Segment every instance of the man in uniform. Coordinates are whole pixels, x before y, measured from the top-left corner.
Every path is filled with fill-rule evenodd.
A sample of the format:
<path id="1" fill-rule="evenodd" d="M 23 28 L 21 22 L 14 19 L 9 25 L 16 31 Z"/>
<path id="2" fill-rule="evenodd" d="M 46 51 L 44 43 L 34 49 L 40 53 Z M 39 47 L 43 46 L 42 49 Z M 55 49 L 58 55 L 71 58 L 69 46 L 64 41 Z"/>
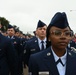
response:
<path id="1" fill-rule="evenodd" d="M 22 44 L 21 39 L 15 36 L 15 30 L 13 26 L 11 25 L 9 25 L 7 30 L 8 38 L 10 38 L 11 39 L 16 51 L 18 55 L 18 69 L 19 75 L 23 75 L 23 63 L 22 65 L 23 59 L 23 48 Z"/>
<path id="2" fill-rule="evenodd" d="M 0 75 L 19 75 L 18 72 L 18 56 L 15 50 L 12 42 L 11 39 L 10 39 L 5 36 L 0 32 Z M 0 31 L 2 27 L 4 28 L 2 24 L 0 24 Z M 3 30 L 4 30 L 4 29 L 3 28 Z"/>
<path id="3" fill-rule="evenodd" d="M 46 49 L 46 33 L 47 25 L 40 20 L 39 20 L 37 25 L 36 32 L 36 37 L 33 38 L 28 41 L 25 46 L 24 51 L 25 55 L 24 53 L 24 58 L 25 64 L 29 65 L 28 64 L 28 63 L 30 55 L 36 53 L 45 49 Z M 45 42 L 43 44 L 44 49 L 42 49 L 42 45 L 41 41 Z"/>
<path id="4" fill-rule="evenodd" d="M 51 22 L 47 28 L 47 40 L 50 41 L 51 41 L 51 43 L 49 47 L 50 48 L 48 48 L 44 51 L 31 55 L 29 62 L 29 75 L 75 75 L 76 73 L 76 53 L 68 49 L 67 46 L 69 42 L 70 41 L 72 36 L 72 32 L 69 27 L 68 20 L 67 22 L 67 17 L 65 12 L 61 13 L 62 12 L 57 12 L 52 19 Z"/>

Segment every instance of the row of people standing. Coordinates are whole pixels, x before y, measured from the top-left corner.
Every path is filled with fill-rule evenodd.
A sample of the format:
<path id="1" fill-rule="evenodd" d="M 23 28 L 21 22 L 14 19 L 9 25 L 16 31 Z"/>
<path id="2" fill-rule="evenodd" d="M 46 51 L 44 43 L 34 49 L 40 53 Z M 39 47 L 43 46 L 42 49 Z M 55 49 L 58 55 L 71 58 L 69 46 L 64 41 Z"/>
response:
<path id="1" fill-rule="evenodd" d="M 7 32 L 6 30 L 7 36 L 6 34 L 5 36 L 3 31 L 0 31 L 0 39 L 1 37 L 0 43 L 1 41 L 0 48 L 0 59 L 1 57 L 0 62 L 0 75 L 10 75 L 8 74 L 13 75 L 23 75 L 23 60 L 24 52 L 23 45 L 25 41 L 26 43 L 27 39 L 22 38 L 15 35 L 16 31 L 14 27 L 12 25 L 8 25 Z M 0 26 L 1 28 L 2 26 L 3 25 Z"/>
<path id="2" fill-rule="evenodd" d="M 56 69 L 56 65 L 55 65 L 54 61 L 52 61 L 53 60 L 55 59 L 53 58 L 52 58 L 55 54 L 57 58 L 61 58 L 61 60 L 63 55 L 64 56 L 67 52 L 68 54 L 68 51 L 61 46 L 63 46 L 67 47 L 68 42 L 70 41 L 72 36 L 69 35 L 73 34 L 71 32 L 69 28 L 69 26 L 65 13 L 57 13 L 52 20 L 52 21 L 49 25 L 47 29 L 47 25 L 40 20 L 38 22 L 37 27 L 35 32 L 36 36 L 28 40 L 26 40 L 27 42 L 24 42 L 24 41 L 26 41 L 23 39 L 15 36 L 15 30 L 13 26 L 9 25 L 7 31 L 7 35 L 8 33 L 7 37 L 3 36 L 0 32 L 1 38 L 1 48 L 0 52 L 1 50 L 1 56 L 0 54 L 1 60 L 0 58 L 1 62 L 1 70 L 0 75 L 9 75 L 10 72 L 11 74 L 12 75 L 23 75 L 23 63 L 24 61 L 24 66 L 26 66 L 27 65 L 29 69 L 30 74 L 35 75 L 40 75 L 37 73 L 43 73 L 43 71 L 46 75 L 46 73 L 44 72 L 49 71 L 49 75 L 51 74 L 49 69 L 53 69 L 52 72 L 52 74 L 57 75 L 59 74 L 62 75 L 62 73 L 65 74 L 65 69 L 60 64 Z M 70 52 L 69 52 L 69 56 L 71 56 L 70 54 L 76 55 L 74 53 Z M 43 61 L 44 57 L 42 56 L 45 56 L 47 60 L 45 61 Z M 64 69 L 63 71 L 59 69 L 58 69 L 59 67 L 60 65 L 63 70 Z M 52 32 L 50 32 L 52 27 L 55 27 L 51 30 L 55 30 Z M 51 37 L 52 35 L 54 36 L 55 34 L 56 38 L 55 37 Z M 58 35 L 61 35 L 58 37 L 59 39 L 57 39 L 57 37 Z M 66 58 L 64 61 L 62 59 L 63 62 L 67 60 Z M 60 41 L 61 42 L 57 43 L 58 40 Z M 47 66 L 45 66 L 44 62 L 45 62 Z M 66 36 L 69 36 L 69 37 L 68 39 Z M 51 49 L 47 47 L 50 47 L 51 45 Z M 55 73 L 53 72 L 54 70 L 55 68 Z M 52 54 L 52 57 L 51 58 L 50 57 Z M 23 45 L 23 42 L 25 43 Z M 60 50 L 61 48 L 61 51 L 58 51 Z M 65 64 L 64 62 L 63 66 Z M 51 66 L 53 68 L 50 68 Z M 59 70 L 57 72 L 57 69 Z M 75 71 L 74 69 L 73 73 Z M 72 72 L 69 73 L 72 74 Z M 46 32 L 47 30 L 47 34 Z M 55 49 L 56 47 L 57 49 Z M 57 50 L 58 48 L 59 50 Z M 29 60 L 30 58 L 30 62 Z M 50 61 L 50 60 L 51 59 L 52 60 Z M 49 60 L 50 62 L 49 64 Z M 53 62 L 54 64 L 52 64 Z M 48 66 L 49 68 L 47 68 Z M 67 73 L 66 75 L 68 75 Z M 53 52 L 50 52 L 51 51 Z M 74 60 L 75 62 L 75 59 Z"/>
<path id="3" fill-rule="evenodd" d="M 23 43 L 25 40 L 22 39 L 23 39 L 15 36 L 15 32 L 16 32 L 13 26 L 11 25 L 9 25 L 7 30 L 7 38 L 11 39 L 11 41 L 13 45 L 16 53 L 17 53 L 17 56 L 18 58 L 17 58 L 17 64 L 18 66 L 17 66 L 18 71 L 17 71 L 18 72 L 18 75 L 23 75 L 23 62 L 24 62 L 24 64 L 26 63 L 28 65 L 29 57 L 30 57 L 30 54 L 29 54 L 30 52 L 27 50 L 27 53 L 25 53 L 25 49 L 24 46 L 26 47 L 27 44 L 26 44 L 26 42 L 25 43 Z M 41 42 L 42 39 L 44 41 L 44 50 L 46 48 L 46 29 L 47 29 L 47 25 L 45 23 L 41 22 L 39 19 L 38 26 L 37 27 L 36 35 L 38 37 L 38 39 L 36 37 L 32 38 L 29 41 L 27 40 L 26 41 L 28 41 L 29 42 L 32 41 L 34 39 L 35 43 L 37 44 L 37 47 L 38 49 L 37 49 L 36 52 L 35 51 L 31 53 L 32 55 L 33 53 L 39 52 L 40 50 L 42 50 L 41 45 L 39 45 Z M 36 45 L 35 46 L 33 46 L 33 48 L 36 47 Z M 38 41 L 40 42 L 38 45 Z M 28 50 L 28 47 L 27 47 Z M 42 28 L 42 27 L 44 27 Z M 37 50 L 39 50 L 37 51 Z M 31 50 L 32 51 L 32 50 Z M 23 53 L 24 52 L 24 53 Z"/>
<path id="4" fill-rule="evenodd" d="M 23 50 L 22 39 L 15 36 L 15 30 L 13 26 L 11 25 L 9 25 L 7 31 L 8 36 L 7 37 L 11 39 L 13 44 L 18 56 L 18 69 L 19 75 L 23 75 Z"/>
<path id="5" fill-rule="evenodd" d="M 14 43 L 13 45 L 12 40 L 2 34 L 1 30 L 0 32 L 0 75 L 20 75 L 18 71 L 18 57 L 17 52 L 14 47 Z M 2 27 L 1 23 L 0 26 L 1 27 Z"/>
<path id="6" fill-rule="evenodd" d="M 75 66 L 76 68 L 75 62 L 76 64 L 76 53 L 70 49 L 69 50 L 68 45 L 72 38 L 73 34 L 72 30 L 70 28 L 67 18 L 66 13 L 62 12 L 64 13 L 59 12 L 55 14 L 50 23 L 48 26 L 48 27 L 43 22 L 39 21 L 37 26 L 36 33 L 36 37 L 34 39 L 30 40 L 26 43 L 24 51 L 25 55 L 25 64 L 28 65 L 29 71 L 29 75 L 75 75 L 76 73 Z M 41 41 L 43 40 L 44 42 L 44 39 L 40 39 L 42 38 L 40 36 L 42 36 L 44 33 L 45 31 L 45 38 L 47 39 L 46 44 L 47 47 L 45 47 L 45 42 L 44 45 L 45 48 L 41 50 L 41 45 L 42 47 Z M 46 26 L 46 28 L 44 27 Z M 39 34 L 40 32 L 40 35 Z"/>

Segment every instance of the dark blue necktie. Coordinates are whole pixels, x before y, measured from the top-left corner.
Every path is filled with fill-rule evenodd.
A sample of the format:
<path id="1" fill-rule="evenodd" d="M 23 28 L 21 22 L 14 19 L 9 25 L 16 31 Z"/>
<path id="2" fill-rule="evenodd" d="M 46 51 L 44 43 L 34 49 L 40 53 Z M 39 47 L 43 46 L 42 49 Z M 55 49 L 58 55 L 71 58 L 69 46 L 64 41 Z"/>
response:
<path id="1" fill-rule="evenodd" d="M 44 41 L 41 41 L 42 45 L 41 46 L 41 50 L 44 50 Z"/>
<path id="2" fill-rule="evenodd" d="M 56 66 L 59 62 L 64 66 L 65 66 L 61 60 L 60 58 L 59 58 L 56 63 Z"/>

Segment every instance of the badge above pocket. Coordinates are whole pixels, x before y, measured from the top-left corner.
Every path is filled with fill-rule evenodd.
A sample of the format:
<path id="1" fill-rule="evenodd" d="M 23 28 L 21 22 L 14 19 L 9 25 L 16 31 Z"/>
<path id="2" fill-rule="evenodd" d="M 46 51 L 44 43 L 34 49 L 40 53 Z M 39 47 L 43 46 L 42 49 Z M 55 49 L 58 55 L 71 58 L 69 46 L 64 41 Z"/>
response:
<path id="1" fill-rule="evenodd" d="M 49 72 L 43 71 L 45 72 L 39 72 L 39 75 L 49 75 Z"/>
<path id="2" fill-rule="evenodd" d="M 31 49 L 31 51 L 35 51 L 35 49 Z"/>

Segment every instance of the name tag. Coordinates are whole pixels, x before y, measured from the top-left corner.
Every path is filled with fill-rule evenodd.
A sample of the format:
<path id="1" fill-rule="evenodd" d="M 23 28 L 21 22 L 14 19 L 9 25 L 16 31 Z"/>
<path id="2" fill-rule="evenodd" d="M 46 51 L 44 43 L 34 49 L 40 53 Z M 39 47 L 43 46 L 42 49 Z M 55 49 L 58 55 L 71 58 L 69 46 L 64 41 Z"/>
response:
<path id="1" fill-rule="evenodd" d="M 49 75 L 49 72 L 39 72 L 39 75 Z"/>
<path id="2" fill-rule="evenodd" d="M 31 51 L 35 51 L 35 49 L 31 49 Z"/>

